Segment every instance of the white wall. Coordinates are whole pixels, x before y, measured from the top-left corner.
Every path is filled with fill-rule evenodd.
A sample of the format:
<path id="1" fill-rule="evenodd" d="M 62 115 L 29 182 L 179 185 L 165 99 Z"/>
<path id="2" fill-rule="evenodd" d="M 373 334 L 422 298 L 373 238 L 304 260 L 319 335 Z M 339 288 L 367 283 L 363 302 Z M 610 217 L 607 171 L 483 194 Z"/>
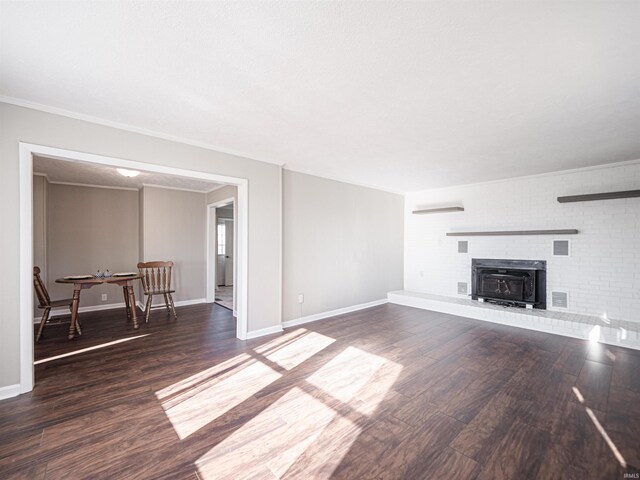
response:
<path id="1" fill-rule="evenodd" d="M 290 320 L 386 298 L 386 292 L 402 287 L 403 222 L 402 218 L 403 196 L 284 170 L 283 184 L 284 231 L 283 242 L 284 255 L 283 272 L 283 320 Z M 297 303 L 299 293 L 304 294 L 304 304 Z"/>
<path id="2" fill-rule="evenodd" d="M 205 241 L 206 237 L 206 194 L 146 186 L 142 189 L 143 205 L 143 261 L 173 261 L 175 265 L 172 274 L 172 287 L 177 291 L 173 295 L 174 302 L 205 299 L 206 263 Z M 153 303 L 162 303 L 163 299 L 156 297 Z M 144 303 L 146 299 L 142 296 L 138 299 Z"/>
<path id="3" fill-rule="evenodd" d="M 281 238 L 282 234 L 281 167 L 275 165 L 84 121 L 11 105 L 0 103 L 0 206 L 0 223 L 2 230 L 0 237 L 0 264 L 4 267 L 0 279 L 0 327 L 2 331 L 0 338 L 0 387 L 19 384 L 20 306 L 20 279 L 19 182 L 19 141 L 59 148 L 248 179 L 249 238 L 248 243 L 248 327 L 250 331 L 279 325 L 281 321 Z M 33 294 L 30 285 L 29 297 Z"/>
<path id="4" fill-rule="evenodd" d="M 499 258 L 547 260 L 547 297 L 549 306 L 551 290 L 569 292 L 569 311 L 597 315 L 607 312 L 609 318 L 640 321 L 640 198 L 561 204 L 557 202 L 557 196 L 637 189 L 640 185 L 640 163 L 581 171 L 413 193 L 406 196 L 405 211 L 405 289 L 414 291 L 453 296 L 457 296 L 457 282 L 468 282 L 470 287 L 472 258 Z M 569 229 L 578 229 L 580 234 L 566 236 L 571 242 L 571 257 L 556 257 L 552 254 L 552 236 L 474 237 L 446 237 L 446 232 L 459 231 Z M 410 212 L 416 208 L 447 204 L 462 205 L 466 211 L 443 214 L 415 215 Z M 469 254 L 457 254 L 458 240 L 469 240 Z"/>

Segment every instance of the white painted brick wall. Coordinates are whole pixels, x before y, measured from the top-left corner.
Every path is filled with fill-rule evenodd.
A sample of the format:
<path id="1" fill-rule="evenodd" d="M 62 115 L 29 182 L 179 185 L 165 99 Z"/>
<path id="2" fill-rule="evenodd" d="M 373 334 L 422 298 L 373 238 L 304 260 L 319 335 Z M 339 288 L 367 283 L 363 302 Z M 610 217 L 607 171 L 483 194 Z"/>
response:
<path id="1" fill-rule="evenodd" d="M 405 290 L 457 297 L 457 282 L 468 282 L 470 291 L 472 258 L 500 258 L 547 260 L 547 296 L 550 309 L 551 291 L 568 291 L 568 311 L 593 315 L 607 314 L 609 318 L 640 321 L 640 198 L 560 204 L 556 201 L 558 196 L 640 189 L 640 161 L 621 165 L 474 185 L 425 191 L 407 194 L 405 202 Z M 464 237 L 446 237 L 446 232 L 455 231 L 573 229 L 581 231 L 578 235 L 558 236 Z M 462 204 L 464 212 L 424 215 L 411 214 L 413 209 Z M 570 239 L 570 257 L 552 256 L 553 239 Z M 468 254 L 457 254 L 457 240 L 469 240 Z"/>

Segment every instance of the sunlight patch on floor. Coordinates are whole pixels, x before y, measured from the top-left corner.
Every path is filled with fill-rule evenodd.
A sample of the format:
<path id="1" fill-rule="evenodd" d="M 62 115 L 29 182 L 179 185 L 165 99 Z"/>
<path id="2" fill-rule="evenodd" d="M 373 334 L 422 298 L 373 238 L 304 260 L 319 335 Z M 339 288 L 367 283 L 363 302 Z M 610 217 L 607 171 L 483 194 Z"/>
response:
<path id="1" fill-rule="evenodd" d="M 225 361 L 203 370 L 189 377 L 156 392 L 156 397 L 161 400 L 184 391 L 188 390 L 216 377 L 222 376 L 226 373 L 233 373 L 239 366 L 252 360 L 251 356 L 243 353 Z"/>
<path id="2" fill-rule="evenodd" d="M 34 361 L 34 365 L 36 365 L 49 362 L 63 358 L 69 357 L 95 350 L 104 348 L 118 344 L 145 337 L 152 334 L 142 334 L 144 335 L 133 336 L 93 346 L 59 355 L 47 358 Z"/>
<path id="3" fill-rule="evenodd" d="M 280 341 L 276 346 L 272 345 L 276 340 L 280 340 L 280 338 L 274 340 L 254 349 L 257 353 L 262 353 L 269 360 L 288 370 L 292 369 L 333 343 L 335 339 L 326 336 L 315 332 L 307 332 L 299 335 L 293 340 L 286 343 Z"/>
<path id="4" fill-rule="evenodd" d="M 199 476 L 203 480 L 223 478 L 245 479 L 264 478 L 302 478 L 329 479 L 360 434 L 364 423 L 379 406 L 402 370 L 402 366 L 384 358 L 353 347 L 347 347 L 306 379 L 305 384 L 291 389 L 196 461 Z M 332 456 L 330 461 L 317 454 L 331 448 Z M 316 458 L 322 458 L 322 462 L 316 462 Z"/>
<path id="5" fill-rule="evenodd" d="M 586 411 L 596 428 L 603 438 L 622 467 L 626 468 L 627 465 L 625 460 L 620 452 L 605 430 L 602 426 L 592 410 L 590 408 L 586 408 Z"/>
<path id="6" fill-rule="evenodd" d="M 609 436 L 606 431 L 597 418 L 594 412 L 589 408 L 585 407 L 586 412 L 599 433 L 603 438 L 614 455 L 616 459 L 623 468 L 626 468 L 627 464 L 625 460 L 620 452 L 614 443 Z M 580 403 L 583 404 L 585 403 L 585 399 L 580 391 L 577 387 L 572 387 L 574 394 L 577 398 Z"/>
<path id="7" fill-rule="evenodd" d="M 348 402 L 371 378 L 378 369 L 389 360 L 350 346 L 339 354 L 317 371 L 307 378 L 307 382 L 323 390 L 335 398 L 343 402 Z"/>
<path id="8" fill-rule="evenodd" d="M 180 439 L 184 439 L 246 400 L 254 394 L 281 377 L 280 374 L 261 362 L 252 359 L 238 368 L 232 373 L 223 377 L 214 378 L 202 385 L 196 386 L 198 392 L 194 393 L 190 390 L 185 391 L 163 402 L 162 406 Z"/>
<path id="9" fill-rule="evenodd" d="M 281 478 L 316 440 L 337 415 L 335 411 L 316 398 L 295 387 L 282 397 L 196 461 L 199 476 L 203 480 L 209 480 L 223 478 L 245 479 L 254 478 Z M 343 455 L 359 433 L 359 428 L 352 425 L 349 420 L 343 419 L 352 427 L 353 433 L 348 442 L 340 447 Z"/>

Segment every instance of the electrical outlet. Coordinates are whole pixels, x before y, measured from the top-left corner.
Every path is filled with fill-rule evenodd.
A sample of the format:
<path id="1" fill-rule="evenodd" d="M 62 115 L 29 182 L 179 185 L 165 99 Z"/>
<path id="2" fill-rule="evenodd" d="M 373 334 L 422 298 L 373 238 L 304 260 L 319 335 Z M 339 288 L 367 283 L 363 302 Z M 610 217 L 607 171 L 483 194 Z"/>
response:
<path id="1" fill-rule="evenodd" d="M 104 294 L 104 292 L 101 296 L 101 300 L 103 301 L 107 301 L 107 294 Z"/>
<path id="2" fill-rule="evenodd" d="M 302 304 L 303 302 L 304 304 L 304 294 L 298 294 L 298 303 Z"/>

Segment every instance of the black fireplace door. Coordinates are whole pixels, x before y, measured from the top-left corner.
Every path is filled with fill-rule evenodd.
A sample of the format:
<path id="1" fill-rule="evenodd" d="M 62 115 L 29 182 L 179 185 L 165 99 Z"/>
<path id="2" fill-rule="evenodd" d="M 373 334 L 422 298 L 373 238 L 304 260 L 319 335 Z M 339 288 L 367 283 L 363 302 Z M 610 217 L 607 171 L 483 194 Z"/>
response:
<path id="1" fill-rule="evenodd" d="M 527 301 L 530 296 L 531 292 L 527 292 L 529 274 L 526 272 L 517 272 L 511 271 L 507 273 L 502 273 L 498 271 L 485 271 L 480 274 L 479 283 L 478 295 L 482 297 L 522 302 Z"/>

